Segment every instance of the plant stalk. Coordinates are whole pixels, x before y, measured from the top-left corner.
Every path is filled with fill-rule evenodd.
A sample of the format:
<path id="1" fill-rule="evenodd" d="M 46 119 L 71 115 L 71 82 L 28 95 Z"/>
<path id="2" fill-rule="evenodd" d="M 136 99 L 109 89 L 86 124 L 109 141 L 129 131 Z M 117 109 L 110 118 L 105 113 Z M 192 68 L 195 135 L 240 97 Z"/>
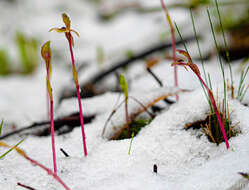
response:
<path id="1" fill-rule="evenodd" d="M 84 123 L 82 108 L 80 93 L 80 91 L 79 86 L 77 73 L 76 69 L 74 56 L 72 47 L 72 43 L 71 38 L 72 40 L 71 33 L 65 33 L 65 35 L 69 43 L 70 55 L 71 55 L 72 65 L 73 77 L 75 82 L 77 95 L 79 107 L 80 117 L 81 129 L 82 133 L 83 143 L 84 155 L 87 156 L 87 150 L 85 138 Z"/>

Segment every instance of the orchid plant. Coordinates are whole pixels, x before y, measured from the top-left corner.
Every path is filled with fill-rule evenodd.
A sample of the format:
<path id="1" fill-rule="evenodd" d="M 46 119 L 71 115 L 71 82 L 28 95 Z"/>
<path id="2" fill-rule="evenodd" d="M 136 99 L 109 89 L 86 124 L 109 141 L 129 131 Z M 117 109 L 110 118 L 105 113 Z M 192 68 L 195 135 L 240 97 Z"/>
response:
<path id="1" fill-rule="evenodd" d="M 183 62 L 175 62 L 171 65 L 179 65 L 184 66 L 184 67 L 187 71 L 187 66 L 193 71 L 200 81 L 205 88 L 208 94 L 208 96 L 214 111 L 218 120 L 223 137 L 226 144 L 227 149 L 229 148 L 229 144 L 227 138 L 223 123 L 218 110 L 214 97 L 212 92 L 209 88 L 204 81 L 201 76 L 201 74 L 197 65 L 193 63 L 191 58 L 189 54 L 186 51 L 182 50 L 177 50 L 178 53 L 186 57 L 188 61 L 187 63 Z"/>
<path id="2" fill-rule="evenodd" d="M 71 57 L 72 65 L 73 78 L 75 83 L 77 95 L 79 107 L 80 116 L 80 120 L 82 133 L 83 143 L 83 147 L 85 156 L 87 156 L 87 149 L 85 139 L 84 122 L 82 108 L 80 93 L 80 89 L 79 87 L 77 70 L 76 69 L 74 56 L 73 52 L 74 40 L 71 32 L 75 33 L 77 37 L 78 36 L 79 38 L 79 33 L 71 28 L 71 22 L 69 18 L 66 13 L 63 13 L 62 16 L 63 21 L 65 25 L 65 27 L 57 28 L 53 28 L 48 31 L 55 31 L 59 33 L 64 33 L 66 38 L 68 41 L 70 53 Z"/>
<path id="3" fill-rule="evenodd" d="M 42 46 L 41 51 L 42 58 L 43 58 L 46 64 L 46 70 L 47 74 L 46 79 L 47 89 L 49 97 L 50 103 L 50 121 L 51 131 L 52 147 L 53 159 L 54 173 L 57 174 L 56 156 L 55 149 L 55 144 L 54 131 L 54 127 L 53 110 L 53 99 L 51 83 L 50 82 L 52 69 L 51 62 L 51 56 L 50 41 L 48 41 Z"/>

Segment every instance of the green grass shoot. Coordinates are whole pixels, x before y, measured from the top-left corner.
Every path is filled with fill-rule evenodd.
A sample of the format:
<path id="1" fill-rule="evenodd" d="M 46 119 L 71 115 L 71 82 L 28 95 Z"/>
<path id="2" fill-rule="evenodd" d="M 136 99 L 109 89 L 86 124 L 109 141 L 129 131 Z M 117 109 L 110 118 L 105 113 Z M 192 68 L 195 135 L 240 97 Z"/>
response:
<path id="1" fill-rule="evenodd" d="M 247 86 L 244 84 L 244 82 L 249 70 L 249 65 L 246 69 L 245 71 L 244 68 L 241 72 L 239 84 L 237 95 L 237 99 L 240 101 L 242 101 L 249 87 L 248 83 Z"/>
<path id="2" fill-rule="evenodd" d="M 180 37 L 184 47 L 185 51 L 189 54 L 189 52 L 185 43 L 182 36 L 179 28 L 177 24 L 176 23 L 175 21 L 174 23 L 179 36 Z M 201 82 L 200 80 L 200 83 L 206 98 L 209 104 L 210 109 L 213 113 L 213 108 L 207 93 L 205 89 L 205 88 Z M 197 40 L 198 40 L 197 34 L 195 29 L 195 36 L 197 43 L 198 44 L 199 44 Z M 203 64 L 202 66 L 203 72 L 205 73 L 205 77 L 206 75 L 205 69 Z M 193 28 L 195 28 L 193 20 L 192 21 Z M 200 57 L 202 57 L 201 54 L 201 52 L 199 48 Z"/>
<path id="3" fill-rule="evenodd" d="M 220 51 L 219 50 L 218 44 L 216 38 L 213 25 L 210 14 L 208 7 L 207 9 L 206 9 L 210 25 L 210 26 L 212 33 L 213 38 L 215 45 L 218 55 L 219 63 L 221 69 L 223 80 L 224 96 L 223 100 L 224 98 L 225 112 L 225 117 L 227 120 L 227 93 L 226 95 L 227 89 L 226 80 L 225 75 L 224 66 L 222 62 L 221 57 L 219 54 Z"/>
<path id="4" fill-rule="evenodd" d="M 132 144 L 134 136 L 134 131 L 131 136 L 130 147 L 129 145 L 128 155 L 130 155 L 131 151 Z"/>
<path id="5" fill-rule="evenodd" d="M 13 150 L 17 148 L 16 147 L 22 143 L 25 139 L 23 139 L 20 141 L 15 145 L 3 154 L 0 156 L 0 160 L 1 159 L 4 157 Z"/>
<path id="6" fill-rule="evenodd" d="M 0 126 L 0 134 L 1 136 L 3 124 L 3 120 L 2 119 Z"/>
<path id="7" fill-rule="evenodd" d="M 226 54 L 226 55 L 228 62 L 230 74 L 231 89 L 232 91 L 232 98 L 234 98 L 234 91 L 233 76 L 232 71 L 230 58 L 228 48 L 227 42 L 225 36 L 224 29 L 222 23 L 221 17 L 219 9 L 219 6 L 217 0 L 215 0 L 216 9 L 218 14 L 219 22 L 222 33 L 222 35 L 224 43 Z"/>

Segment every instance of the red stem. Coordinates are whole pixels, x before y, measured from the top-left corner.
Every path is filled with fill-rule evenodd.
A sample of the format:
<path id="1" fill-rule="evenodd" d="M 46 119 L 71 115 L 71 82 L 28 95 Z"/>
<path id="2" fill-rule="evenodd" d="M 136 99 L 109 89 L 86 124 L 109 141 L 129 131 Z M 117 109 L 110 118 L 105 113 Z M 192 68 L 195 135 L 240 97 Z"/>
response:
<path id="1" fill-rule="evenodd" d="M 78 83 L 78 79 L 76 79 L 75 82 L 77 95 L 79 107 L 80 115 L 80 119 L 81 127 L 83 142 L 84 155 L 87 156 L 87 150 L 85 138 L 84 126 L 84 122 L 82 108 L 80 93 L 79 85 Z M 68 39 L 70 51 L 72 63 L 72 67 L 76 68 L 75 66 L 75 62 L 73 52 L 71 39 L 71 34 L 69 33 L 65 33 L 67 39 Z"/>
<path id="2" fill-rule="evenodd" d="M 54 130 L 54 126 L 53 111 L 53 101 L 51 98 L 50 103 L 50 115 L 51 131 L 52 147 L 53 159 L 54 173 L 57 174 L 57 169 L 56 160 L 55 145 Z"/>
<path id="3" fill-rule="evenodd" d="M 33 164 L 40 167 L 41 168 L 45 170 L 48 174 L 49 175 L 53 176 L 55 180 L 59 182 L 66 190 L 70 190 L 70 189 L 61 179 L 56 173 L 52 172 L 52 170 L 51 170 L 45 166 L 41 164 L 35 160 L 32 159 L 25 154 L 24 157 L 26 159 L 32 163 Z"/>
<path id="4" fill-rule="evenodd" d="M 213 98 L 213 94 L 212 92 L 207 86 L 199 74 L 195 73 L 201 82 L 207 90 L 209 95 L 210 100 L 212 104 L 218 120 L 221 130 L 222 134 L 223 134 L 224 140 L 226 144 L 227 149 L 229 149 L 229 145 L 225 131 L 224 126 L 220 117 L 220 115 L 217 108 L 214 97 Z"/>

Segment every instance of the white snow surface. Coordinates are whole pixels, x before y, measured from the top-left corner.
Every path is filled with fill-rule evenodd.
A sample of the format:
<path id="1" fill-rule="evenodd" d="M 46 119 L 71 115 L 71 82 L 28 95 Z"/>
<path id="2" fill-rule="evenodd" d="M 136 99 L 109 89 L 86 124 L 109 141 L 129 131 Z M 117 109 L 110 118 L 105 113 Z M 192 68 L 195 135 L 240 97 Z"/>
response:
<path id="1" fill-rule="evenodd" d="M 229 140 L 230 149 L 226 149 L 225 143 L 218 145 L 209 142 L 206 136 L 195 130 L 184 130 L 185 124 L 204 119 L 210 109 L 195 74 L 179 67 L 179 87 L 190 92 L 179 93 L 179 101 L 160 114 L 133 139 L 130 156 L 128 151 L 131 140 L 106 140 L 112 135 L 114 123 L 118 126 L 125 122 L 124 106 L 119 109 L 108 126 L 106 136 L 102 137 L 102 132 L 105 122 L 117 103 L 122 101 L 123 97 L 116 93 L 109 92 L 92 98 L 82 99 L 84 115 L 96 114 L 96 118 L 89 124 L 85 125 L 86 140 L 88 152 L 88 156 L 84 157 L 82 145 L 81 127 L 76 128 L 70 133 L 55 137 L 58 172 L 58 176 L 73 190 L 136 190 L 140 189 L 149 190 L 230 190 L 234 189 L 249 190 L 248 182 L 241 177 L 237 172 L 249 172 L 249 107 L 242 105 L 249 103 L 249 92 L 245 97 L 242 103 L 235 99 L 228 98 L 232 123 L 236 125 L 242 132 Z M 8 44 L 13 57 L 18 60 L 12 39 L 16 29 L 21 28 L 30 35 L 38 37 L 43 41 L 52 39 L 53 50 L 60 53 L 62 57 L 54 60 L 53 70 L 52 83 L 55 102 L 55 118 L 61 117 L 78 111 L 77 99 L 73 98 L 65 100 L 59 105 L 58 100 L 59 95 L 65 86 L 73 87 L 71 72 L 68 68 L 69 56 L 66 43 L 61 34 L 47 33 L 48 29 L 62 24 L 60 14 L 65 11 L 71 16 L 72 27 L 81 33 L 81 38 L 76 39 L 75 53 L 77 61 L 90 61 L 91 65 L 84 70 L 80 72 L 80 83 L 85 81 L 102 67 L 97 64 L 95 52 L 97 46 L 102 45 L 107 55 L 104 65 L 109 66 L 114 61 L 124 57 L 124 51 L 128 49 L 137 50 L 159 40 L 160 31 L 166 32 L 168 26 L 162 13 L 155 14 L 141 15 L 131 12 L 125 13 L 120 15 L 108 24 L 101 24 L 96 17 L 96 7 L 87 1 L 72 1 L 60 0 L 49 1 L 27 0 L 23 2 L 19 1 L 14 5 L 6 1 L 0 1 L 0 9 L 2 16 L 0 23 L 2 27 L 0 33 L 6 37 L 0 39 L 0 45 Z M 12 130 L 6 127 L 13 123 L 19 128 L 47 118 L 46 107 L 45 66 L 41 65 L 31 77 L 13 76 L 0 78 L 0 116 L 6 123 L 3 128 L 3 134 Z M 38 190 L 58 190 L 64 188 L 43 170 L 34 166 L 13 151 L 0 161 L 0 189 L 8 190 L 23 189 L 15 184 L 19 182 L 31 186 Z M 179 90 L 172 87 L 173 82 L 173 70 L 170 65 L 172 61 L 162 61 L 152 69 L 160 78 L 166 87 L 159 89 L 157 84 L 146 71 L 144 64 L 140 63 L 130 67 L 127 77 L 132 82 L 129 86 L 129 94 L 146 104 L 151 97 L 159 94 Z M 52 169 L 51 138 L 29 136 L 20 146 L 29 156 Z M 217 57 L 205 63 L 206 72 L 210 73 L 213 84 L 213 89 L 218 89 L 219 99 L 223 96 L 222 78 Z M 170 11 L 178 24 L 189 22 L 185 11 L 174 10 Z M 240 61 L 233 63 L 234 81 L 238 81 L 239 77 L 238 69 Z M 6 142 L 12 145 L 16 144 L 20 138 L 6 138 Z M 211 41 L 201 45 L 204 50 L 212 48 Z M 190 44 L 190 52 L 197 56 L 195 44 Z M 157 1 L 148 1 L 141 1 L 147 5 L 159 5 Z M 66 158 L 60 151 L 61 147 L 71 156 Z M 129 109 L 138 108 L 130 100 Z M 154 163 L 158 168 L 158 174 L 153 172 Z M 0 155 L 5 152 L 5 148 L 0 147 Z M 225 72 L 228 77 L 229 71 L 226 65 Z M 8 24 L 18 19 L 17 24 Z M 239 84 L 235 83 L 235 90 Z M 249 81 L 248 75 L 245 81 Z M 197 65 L 201 67 L 200 61 Z"/>

